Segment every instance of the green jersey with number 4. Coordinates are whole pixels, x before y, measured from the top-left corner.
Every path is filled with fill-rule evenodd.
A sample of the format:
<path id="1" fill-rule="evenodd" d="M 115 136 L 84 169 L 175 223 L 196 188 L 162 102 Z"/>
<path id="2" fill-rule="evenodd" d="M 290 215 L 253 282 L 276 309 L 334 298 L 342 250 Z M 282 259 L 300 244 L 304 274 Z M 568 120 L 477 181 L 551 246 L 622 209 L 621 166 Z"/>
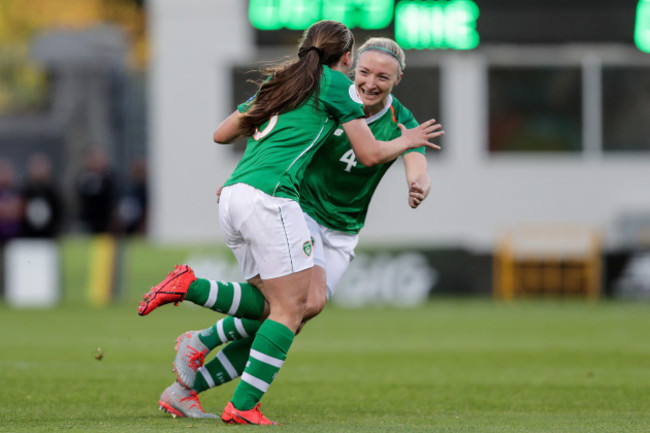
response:
<path id="1" fill-rule="evenodd" d="M 385 173 L 395 160 L 371 167 L 366 167 L 358 161 L 343 130 L 339 127 L 314 157 L 308 167 L 300 187 L 301 196 L 300 201 L 301 208 L 319 223 L 329 228 L 343 232 L 356 233 L 363 227 L 372 195 Z M 389 141 L 400 136 L 401 132 L 397 126 L 399 122 L 410 129 L 419 125 L 410 111 L 395 98 L 389 95 L 386 106 L 377 114 L 365 119 L 377 140 Z M 426 150 L 422 147 L 413 150 L 424 154 Z"/>
<path id="2" fill-rule="evenodd" d="M 237 183 L 245 183 L 273 196 L 283 197 L 299 200 L 299 186 L 305 170 L 316 151 L 333 133 L 339 124 L 364 116 L 358 95 L 350 90 L 351 81 L 342 73 L 323 66 L 318 97 L 314 93 L 309 97 L 296 109 L 275 115 L 265 122 L 248 141 L 244 154 L 225 186 Z M 252 99 L 238 106 L 239 112 L 245 112 L 251 104 Z"/>

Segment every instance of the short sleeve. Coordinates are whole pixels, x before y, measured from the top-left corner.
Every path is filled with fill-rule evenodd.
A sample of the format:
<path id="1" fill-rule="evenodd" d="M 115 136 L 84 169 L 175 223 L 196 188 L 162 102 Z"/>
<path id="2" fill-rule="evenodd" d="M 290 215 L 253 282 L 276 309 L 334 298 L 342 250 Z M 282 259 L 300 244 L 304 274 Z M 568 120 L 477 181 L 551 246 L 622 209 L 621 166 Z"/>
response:
<path id="1" fill-rule="evenodd" d="M 419 126 L 419 124 L 411 112 L 398 101 L 394 97 L 394 106 L 396 106 L 396 117 L 397 123 L 403 124 L 407 129 L 411 129 Z M 426 154 L 426 147 L 423 146 L 418 148 L 407 150 L 404 154 L 412 152 L 417 152 L 422 154 Z"/>
<path id="2" fill-rule="evenodd" d="M 255 95 L 251 96 L 248 100 L 242 103 L 237 106 L 237 110 L 241 113 L 244 113 L 248 111 L 254 100 L 256 96 L 256 93 Z"/>

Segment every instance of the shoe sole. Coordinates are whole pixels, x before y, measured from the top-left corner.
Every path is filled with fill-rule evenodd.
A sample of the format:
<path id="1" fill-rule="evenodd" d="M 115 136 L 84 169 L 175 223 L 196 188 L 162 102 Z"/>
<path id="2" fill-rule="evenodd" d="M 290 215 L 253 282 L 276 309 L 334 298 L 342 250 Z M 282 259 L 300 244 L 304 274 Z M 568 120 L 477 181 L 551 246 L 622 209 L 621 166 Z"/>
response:
<path id="1" fill-rule="evenodd" d="M 230 418 L 226 419 L 222 414 L 221 420 L 227 424 L 246 425 L 282 425 L 276 422 L 272 422 L 272 420 L 270 424 L 259 424 L 252 422 L 239 414 L 240 413 L 229 413 Z M 242 421 L 238 421 L 238 419 Z"/>
<path id="2" fill-rule="evenodd" d="M 163 401 L 159 401 L 159 405 L 160 405 L 159 409 L 171 414 L 173 418 L 180 417 L 186 417 L 184 414 Z"/>

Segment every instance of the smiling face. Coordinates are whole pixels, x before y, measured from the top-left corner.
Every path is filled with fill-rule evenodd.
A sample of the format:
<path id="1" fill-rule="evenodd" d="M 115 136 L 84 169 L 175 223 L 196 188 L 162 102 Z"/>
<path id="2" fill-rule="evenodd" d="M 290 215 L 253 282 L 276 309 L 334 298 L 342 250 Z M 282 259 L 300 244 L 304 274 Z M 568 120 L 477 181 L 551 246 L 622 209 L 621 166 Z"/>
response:
<path id="1" fill-rule="evenodd" d="M 396 58 L 385 52 L 370 49 L 361 53 L 358 58 L 355 76 L 355 84 L 364 106 L 364 111 L 368 117 L 378 112 L 385 106 L 386 101 L 394 86 L 401 80 L 402 74 L 399 63 Z"/>

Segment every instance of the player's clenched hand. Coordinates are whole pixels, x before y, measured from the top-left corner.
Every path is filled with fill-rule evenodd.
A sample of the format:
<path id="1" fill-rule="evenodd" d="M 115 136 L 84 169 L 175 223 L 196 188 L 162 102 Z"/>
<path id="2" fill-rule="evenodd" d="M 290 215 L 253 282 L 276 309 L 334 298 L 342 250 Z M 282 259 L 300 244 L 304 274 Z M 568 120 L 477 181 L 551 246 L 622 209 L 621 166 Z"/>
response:
<path id="1" fill-rule="evenodd" d="M 409 206 L 412 208 L 417 208 L 422 202 L 425 198 L 424 189 L 416 182 L 412 182 L 409 188 Z"/>
<path id="2" fill-rule="evenodd" d="M 435 119 L 431 119 L 414 128 L 408 129 L 402 124 L 397 124 L 402 133 L 402 136 L 407 138 L 410 143 L 415 147 L 426 146 L 437 150 L 441 150 L 441 147 L 429 141 L 442 135 L 445 133 L 441 128 L 442 128 L 441 124 L 435 123 Z"/>

